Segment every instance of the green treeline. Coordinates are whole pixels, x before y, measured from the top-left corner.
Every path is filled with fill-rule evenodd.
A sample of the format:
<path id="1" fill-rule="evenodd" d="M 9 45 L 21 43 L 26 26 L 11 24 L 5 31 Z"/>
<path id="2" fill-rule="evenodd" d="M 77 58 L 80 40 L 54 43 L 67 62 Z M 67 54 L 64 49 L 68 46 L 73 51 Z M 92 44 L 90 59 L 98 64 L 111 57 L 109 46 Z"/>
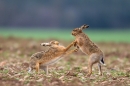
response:
<path id="1" fill-rule="evenodd" d="M 81 25 L 86 23 L 90 25 L 91 27 L 95 28 L 126 28 L 130 27 L 130 0 L 0 0 L 0 26 L 3 27 L 11 27 L 9 26 L 16 27 L 60 27 L 77 27 Z"/>

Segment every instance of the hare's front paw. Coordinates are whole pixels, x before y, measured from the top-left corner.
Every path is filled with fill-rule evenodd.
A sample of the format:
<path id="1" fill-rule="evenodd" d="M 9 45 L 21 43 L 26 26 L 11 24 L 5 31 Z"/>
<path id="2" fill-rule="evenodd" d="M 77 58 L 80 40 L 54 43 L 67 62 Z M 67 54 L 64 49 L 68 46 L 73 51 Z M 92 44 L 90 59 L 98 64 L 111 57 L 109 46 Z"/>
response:
<path id="1" fill-rule="evenodd" d="M 79 49 L 75 49 L 74 52 L 77 52 L 78 50 Z"/>
<path id="2" fill-rule="evenodd" d="M 77 45 L 77 41 L 74 41 L 73 44 L 75 48 Z"/>

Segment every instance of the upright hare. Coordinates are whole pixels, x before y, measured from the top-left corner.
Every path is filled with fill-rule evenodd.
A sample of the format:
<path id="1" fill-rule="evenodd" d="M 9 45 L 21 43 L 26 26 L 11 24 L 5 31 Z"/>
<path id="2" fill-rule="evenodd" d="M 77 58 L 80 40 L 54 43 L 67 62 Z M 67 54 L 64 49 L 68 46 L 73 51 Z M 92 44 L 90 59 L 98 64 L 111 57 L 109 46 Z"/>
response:
<path id="1" fill-rule="evenodd" d="M 40 67 L 41 68 L 46 72 L 44 73 L 48 74 L 48 65 L 49 65 L 56 62 L 64 56 L 72 53 L 77 51 L 77 49 L 72 50 L 68 51 L 68 49 L 72 46 L 74 46 L 72 45 L 76 42 L 72 42 L 68 47 L 63 47 L 65 46 L 60 45 L 58 41 L 52 41 L 48 43 L 41 43 L 42 46 L 50 46 L 50 47 L 47 51 L 43 52 L 45 51 L 38 52 L 32 55 L 30 59 L 29 70 L 29 72 L 34 69 L 36 69 L 36 72 L 38 72 Z"/>
<path id="2" fill-rule="evenodd" d="M 89 69 L 87 76 L 90 76 L 92 73 L 92 68 L 93 64 L 98 63 L 99 73 L 99 75 L 102 75 L 101 64 L 105 65 L 104 62 L 103 56 L 104 57 L 103 53 L 96 44 L 93 43 L 86 34 L 82 32 L 82 30 L 89 27 L 89 25 L 83 25 L 79 28 L 75 28 L 72 32 L 72 34 L 75 38 L 75 44 L 74 45 L 78 47 L 76 48 L 78 48 L 84 53 L 87 55 L 89 55 L 88 66 L 88 71 Z"/>

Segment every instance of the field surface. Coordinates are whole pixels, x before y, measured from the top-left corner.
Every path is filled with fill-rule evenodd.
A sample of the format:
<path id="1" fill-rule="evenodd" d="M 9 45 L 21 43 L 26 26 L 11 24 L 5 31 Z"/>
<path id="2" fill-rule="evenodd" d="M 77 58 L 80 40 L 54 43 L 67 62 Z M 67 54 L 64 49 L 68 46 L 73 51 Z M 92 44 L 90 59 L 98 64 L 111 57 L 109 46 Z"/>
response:
<path id="1" fill-rule="evenodd" d="M 49 48 L 40 46 L 41 41 L 42 42 L 48 42 L 51 40 L 57 40 L 62 44 L 66 46 L 74 40 L 74 37 L 71 36 L 71 30 L 66 31 L 52 30 L 53 31 L 45 30 L 31 30 L 22 29 L 24 30 L 10 29 L 6 30 L 3 28 L 4 29 L 0 29 L 0 86 L 129 86 L 130 84 L 130 38 L 129 40 L 130 35 L 130 31 L 90 31 L 85 30 L 88 35 L 101 49 L 104 52 L 105 56 L 105 62 L 107 65 L 106 67 L 102 66 L 103 74 L 103 76 L 98 76 L 98 69 L 97 64 L 94 65 L 93 70 L 93 74 L 89 77 L 85 77 L 87 73 L 87 68 L 88 62 L 87 62 L 89 57 L 81 52 L 80 50 L 66 57 L 65 57 L 56 63 L 52 65 L 49 66 L 49 75 L 45 75 L 44 70 L 39 70 L 41 71 L 37 74 L 34 70 L 33 73 L 28 73 L 29 60 L 31 55 L 36 52 L 44 50 L 46 51 Z M 75 47 L 70 48 L 74 50 Z"/>
<path id="2" fill-rule="evenodd" d="M 52 39 L 40 40 L 28 39 L 9 37 L 8 38 L 0 37 L 0 86 L 126 86 L 130 85 L 130 44 L 128 43 L 114 43 L 100 42 L 96 42 L 97 44 L 102 50 L 105 54 L 105 62 L 107 65 L 106 67 L 102 66 L 103 74 L 103 76 L 98 76 L 98 71 L 97 64 L 94 65 L 93 70 L 93 74 L 89 77 L 85 77 L 87 73 L 88 57 L 80 51 L 74 53 L 66 57 L 65 57 L 56 63 L 52 65 L 49 66 L 49 75 L 45 75 L 44 71 L 40 70 L 39 74 L 35 73 L 35 71 L 31 74 L 26 71 L 28 71 L 29 61 L 30 56 L 34 53 L 42 50 L 46 50 L 49 48 L 41 47 L 40 44 L 42 42 L 47 42 L 51 40 Z M 71 41 L 67 41 L 59 40 L 63 45 L 67 46 Z"/>
<path id="3" fill-rule="evenodd" d="M 49 29 L 45 28 L 47 29 L 43 28 L 45 29 L 37 28 L 32 29 L 30 28 L 31 29 L 27 28 L 23 28 L 19 29 L 17 28 L 13 29 L 5 28 L 0 28 L 0 35 L 4 37 L 8 37 L 11 36 L 19 38 L 32 38 L 37 40 L 38 38 L 38 40 L 41 39 L 58 39 L 62 40 L 69 41 L 74 39 L 74 37 L 72 37 L 71 33 L 71 29 L 66 30 L 65 28 L 63 29 L 56 29 L 52 28 L 54 29 L 47 28 Z M 89 29 L 84 30 L 85 33 L 88 34 L 88 35 L 91 39 L 92 40 L 96 42 L 129 42 L 130 44 L 130 39 L 127 38 L 130 37 L 130 31 L 129 29 L 125 30 L 121 29 L 123 30 L 95 30 L 91 28 Z"/>

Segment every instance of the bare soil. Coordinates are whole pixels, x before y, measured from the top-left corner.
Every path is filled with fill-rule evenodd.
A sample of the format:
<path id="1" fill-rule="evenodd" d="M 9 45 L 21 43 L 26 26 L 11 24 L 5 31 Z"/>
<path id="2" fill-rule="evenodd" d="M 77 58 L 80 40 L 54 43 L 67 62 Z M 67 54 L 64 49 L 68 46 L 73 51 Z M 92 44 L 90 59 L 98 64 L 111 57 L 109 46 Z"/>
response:
<path id="1" fill-rule="evenodd" d="M 4 38 L 0 37 L 0 86 L 126 86 L 130 85 L 130 44 L 126 43 L 96 43 L 102 50 L 104 52 L 105 56 L 105 62 L 107 65 L 106 67 L 102 66 L 103 74 L 103 76 L 98 76 L 98 68 L 96 63 L 93 68 L 93 73 L 90 77 L 86 77 L 87 72 L 88 56 L 79 51 L 61 59 L 61 60 L 54 64 L 49 66 L 49 75 L 45 75 L 44 70 L 39 70 L 41 71 L 37 74 L 34 70 L 33 73 L 28 73 L 29 59 L 32 54 L 39 51 L 45 50 L 49 49 L 41 46 L 40 45 L 41 42 L 47 42 L 51 40 L 42 40 L 24 39 L 12 38 L 14 37 Z M 67 42 L 59 40 L 63 45 L 67 46 L 70 42 Z"/>

